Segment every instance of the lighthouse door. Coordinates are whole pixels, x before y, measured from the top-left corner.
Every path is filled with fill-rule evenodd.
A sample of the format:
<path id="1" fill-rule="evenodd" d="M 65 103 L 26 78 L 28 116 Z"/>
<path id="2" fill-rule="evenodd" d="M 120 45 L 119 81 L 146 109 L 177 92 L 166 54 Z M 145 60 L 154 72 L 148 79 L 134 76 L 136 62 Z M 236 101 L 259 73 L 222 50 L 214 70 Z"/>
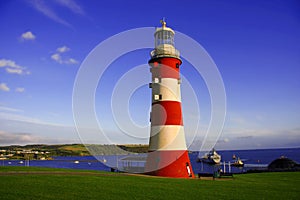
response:
<path id="1" fill-rule="evenodd" d="M 187 161 L 186 166 L 186 167 L 189 177 L 193 176 L 192 175 L 189 164 Z"/>

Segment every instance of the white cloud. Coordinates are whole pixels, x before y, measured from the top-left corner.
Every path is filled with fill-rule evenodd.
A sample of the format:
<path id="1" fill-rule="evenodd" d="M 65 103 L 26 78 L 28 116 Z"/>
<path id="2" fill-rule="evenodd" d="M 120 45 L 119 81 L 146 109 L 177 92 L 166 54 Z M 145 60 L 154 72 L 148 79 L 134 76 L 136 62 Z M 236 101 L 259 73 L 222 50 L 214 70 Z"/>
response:
<path id="1" fill-rule="evenodd" d="M 0 90 L 7 92 L 11 90 L 10 89 L 7 85 L 6 83 L 0 83 Z"/>
<path id="2" fill-rule="evenodd" d="M 37 118 L 25 115 L 25 111 L 13 108 L 7 107 L 3 103 L 1 108 L 0 106 L 0 132 L 2 131 L 2 135 L 0 134 L 0 145 L 4 143 L 9 144 L 13 144 L 44 143 L 50 144 L 57 143 L 76 143 L 81 142 L 78 137 L 76 129 L 72 124 L 65 124 L 57 123 L 49 121 L 45 121 L 41 118 Z M 56 119 L 55 116 L 51 118 Z"/>
<path id="3" fill-rule="evenodd" d="M 24 67 L 21 66 L 16 64 L 14 61 L 5 59 L 1 59 L 0 62 L 0 67 L 7 67 L 16 68 L 20 69 Z"/>
<path id="4" fill-rule="evenodd" d="M 62 53 L 66 52 L 70 50 L 71 49 L 66 46 L 62 46 L 62 47 L 57 48 L 57 52 Z"/>
<path id="5" fill-rule="evenodd" d="M 61 56 L 59 55 L 61 54 L 56 53 L 52 55 L 51 54 L 51 59 L 52 59 L 57 62 L 61 64 L 63 63 L 62 60 Z"/>
<path id="6" fill-rule="evenodd" d="M 10 67 L 6 68 L 6 72 L 12 74 L 22 74 L 23 72 L 23 70 L 18 68 L 8 68 Z"/>
<path id="7" fill-rule="evenodd" d="M 21 35 L 21 38 L 24 40 L 34 40 L 36 37 L 32 32 L 28 31 L 24 33 Z"/>
<path id="8" fill-rule="evenodd" d="M 7 107 L 1 106 L 0 107 L 0 111 L 16 112 L 22 112 L 24 111 L 19 109 Z"/>
<path id="9" fill-rule="evenodd" d="M 64 138 L 60 137 L 52 137 L 49 135 L 41 135 L 38 133 L 14 131 L 0 130 L 0 145 L 18 145 L 37 144 L 51 144 L 74 143 L 78 143 L 82 142 L 77 139 Z M 72 132 L 68 131 L 63 133 L 70 134 L 68 135 L 73 134 Z M 54 130 L 58 131 L 55 129 L 54 129 Z"/>
<path id="10" fill-rule="evenodd" d="M 63 6 L 67 8 L 73 12 L 77 14 L 84 15 L 85 15 L 85 12 L 84 11 L 75 1 L 71 0 L 56 0 L 57 4 L 58 3 L 62 6 Z"/>
<path id="11" fill-rule="evenodd" d="M 221 149 L 246 149 L 263 148 L 294 147 L 298 147 L 300 143 L 300 128 L 273 129 L 259 128 L 255 129 L 239 128 L 232 129 L 225 129 L 223 133 L 216 146 L 216 148 Z"/>
<path id="12" fill-rule="evenodd" d="M 46 124 L 46 123 L 38 119 L 29 117 L 23 115 L 10 113 L 2 112 L 0 112 L 0 119 L 16 121 L 31 123 L 36 124 Z"/>
<path id="13" fill-rule="evenodd" d="M 47 17 L 56 22 L 66 26 L 68 27 L 72 27 L 72 25 L 62 18 L 61 18 L 50 4 L 50 1 L 42 0 L 30 0 L 29 2 L 34 8 L 35 9 L 40 12 Z M 84 11 L 75 1 L 71 0 L 57 0 L 55 1 L 51 1 L 51 2 L 56 4 L 59 6 L 66 8 L 72 12 L 80 15 L 85 16 L 85 12 Z"/>
<path id="14" fill-rule="evenodd" d="M 33 118 L 29 116 L 21 115 L 23 114 L 16 113 L 0 112 L 0 120 L 7 120 L 19 122 L 23 122 L 32 124 L 43 125 L 59 127 L 65 128 L 68 127 L 72 127 L 67 125 L 62 124 L 47 122 L 37 118 Z"/>
<path id="15" fill-rule="evenodd" d="M 43 14 L 47 17 L 53 20 L 58 23 L 59 23 L 68 27 L 73 27 L 69 23 L 58 16 L 55 12 L 50 6 L 46 4 L 46 1 L 40 0 L 33 0 L 29 1 L 37 11 L 41 12 Z"/>
<path id="16" fill-rule="evenodd" d="M 69 64 L 77 64 L 78 62 L 78 61 L 72 58 L 70 58 L 66 60 L 66 63 Z"/>
<path id="17" fill-rule="evenodd" d="M 60 64 L 76 64 L 79 62 L 73 58 L 69 58 L 65 56 L 61 56 L 66 52 L 70 51 L 70 48 L 66 46 L 61 46 L 63 47 L 60 47 L 56 49 L 56 53 L 55 53 L 51 55 L 51 59 L 55 61 Z"/>
<path id="18" fill-rule="evenodd" d="M 25 88 L 21 88 L 19 87 L 15 89 L 16 92 L 23 93 L 25 90 Z"/>
<path id="19" fill-rule="evenodd" d="M 79 142 L 77 133 L 75 127 L 72 125 L 62 124 L 47 122 L 43 120 L 21 114 L 24 112 L 9 112 L 10 108 L 5 108 L 0 110 L 0 125 L 1 123 L 0 132 L 2 131 L 2 135 L 0 134 L 0 145 L 4 143 L 5 140 L 7 144 L 16 144 L 20 143 L 24 144 L 31 143 L 75 143 Z M 27 141 L 18 141 L 22 139 Z"/>
<path id="20" fill-rule="evenodd" d="M 1 145 L 21 144 L 35 143 L 39 143 L 41 140 L 42 139 L 38 136 L 35 136 L 31 134 L 27 133 L 10 133 L 5 131 L 1 131 L 0 129 L 0 137 Z"/>
<path id="21" fill-rule="evenodd" d="M 0 59 L 0 68 L 4 67 L 7 73 L 14 74 L 20 74 L 18 75 L 25 74 L 30 74 L 30 72 L 24 67 L 17 64 L 16 63 L 16 62 L 11 60 L 5 59 Z"/>

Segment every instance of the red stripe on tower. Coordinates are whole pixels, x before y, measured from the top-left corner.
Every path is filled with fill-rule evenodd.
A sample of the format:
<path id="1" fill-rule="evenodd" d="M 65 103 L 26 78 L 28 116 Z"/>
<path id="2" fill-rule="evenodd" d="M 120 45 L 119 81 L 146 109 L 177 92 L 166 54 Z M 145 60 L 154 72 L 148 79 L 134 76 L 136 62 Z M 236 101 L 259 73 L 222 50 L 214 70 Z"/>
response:
<path id="1" fill-rule="evenodd" d="M 169 57 L 161 57 L 156 59 L 154 58 L 151 63 L 149 63 L 152 68 L 151 67 L 152 74 L 152 78 L 156 77 L 165 78 L 172 78 L 179 79 L 180 77 L 179 71 L 179 67 L 181 64 L 181 60 L 175 58 Z"/>
<path id="2" fill-rule="evenodd" d="M 155 48 L 151 53 L 151 57 L 149 64 L 151 68 L 152 78 L 152 83 L 149 84 L 152 89 L 152 106 L 150 118 L 151 118 L 151 129 L 149 145 L 149 151 L 145 168 L 145 173 L 150 175 L 172 177 L 184 177 L 182 178 L 194 177 L 186 145 L 184 131 L 181 105 L 180 82 L 180 72 L 179 68 L 182 62 L 179 56 L 179 51 L 174 48 L 174 31 L 166 26 L 166 22 L 162 21 L 162 27 L 156 29 L 155 35 Z"/>
<path id="3" fill-rule="evenodd" d="M 181 103 L 176 101 L 160 101 L 152 104 L 152 113 L 155 114 L 153 117 L 151 115 L 151 122 L 152 126 L 163 125 L 183 125 L 181 107 Z"/>

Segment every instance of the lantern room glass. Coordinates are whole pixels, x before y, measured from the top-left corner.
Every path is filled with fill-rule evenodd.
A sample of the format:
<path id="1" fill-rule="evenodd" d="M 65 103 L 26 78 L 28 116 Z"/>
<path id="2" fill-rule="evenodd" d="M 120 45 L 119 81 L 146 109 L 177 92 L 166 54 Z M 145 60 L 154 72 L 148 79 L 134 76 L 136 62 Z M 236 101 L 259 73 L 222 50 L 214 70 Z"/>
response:
<path id="1" fill-rule="evenodd" d="M 174 46 L 174 33 L 172 31 L 166 30 L 162 30 L 157 32 L 156 31 L 155 38 L 155 47 L 157 47 L 161 45 L 166 44 Z"/>

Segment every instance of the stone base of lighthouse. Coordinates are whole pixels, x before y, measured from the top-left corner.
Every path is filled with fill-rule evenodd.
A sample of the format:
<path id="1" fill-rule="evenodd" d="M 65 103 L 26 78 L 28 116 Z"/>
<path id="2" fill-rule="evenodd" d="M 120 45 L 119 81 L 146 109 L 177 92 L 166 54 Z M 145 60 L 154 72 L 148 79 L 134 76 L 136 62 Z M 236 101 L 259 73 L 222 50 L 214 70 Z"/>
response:
<path id="1" fill-rule="evenodd" d="M 149 175 L 158 176 L 170 177 L 183 178 L 194 178 L 194 174 L 190 162 L 187 150 L 159 150 L 157 151 L 149 152 L 148 155 L 145 170 L 145 174 Z"/>

